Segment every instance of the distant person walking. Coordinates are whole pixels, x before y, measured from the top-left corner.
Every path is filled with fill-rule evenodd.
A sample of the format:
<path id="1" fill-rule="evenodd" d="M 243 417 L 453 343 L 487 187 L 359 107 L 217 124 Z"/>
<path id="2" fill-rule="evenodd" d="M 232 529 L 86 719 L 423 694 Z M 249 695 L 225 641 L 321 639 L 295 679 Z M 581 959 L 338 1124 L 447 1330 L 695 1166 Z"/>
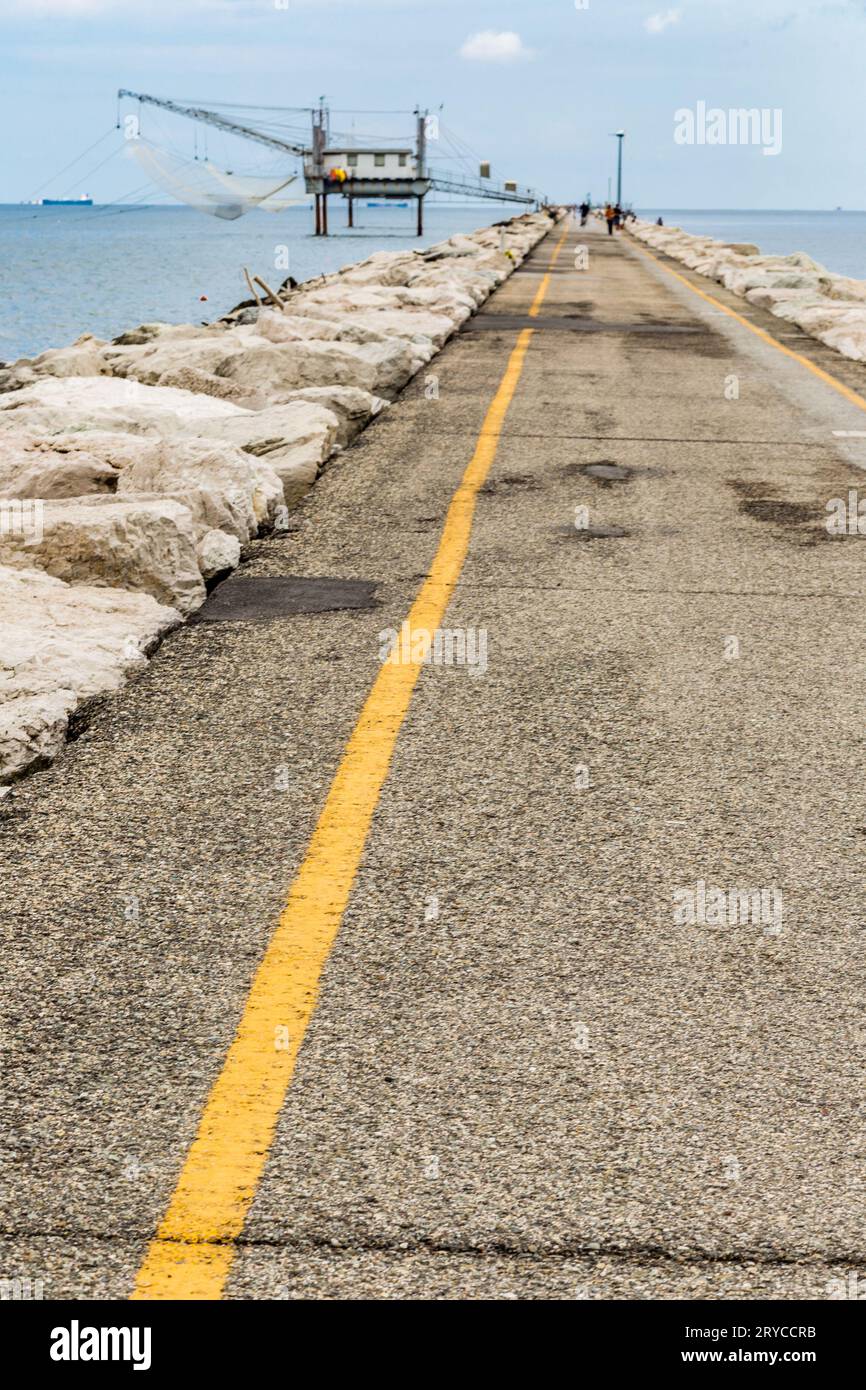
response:
<path id="1" fill-rule="evenodd" d="M 608 235 L 612 236 L 613 234 L 615 218 L 615 212 L 613 207 L 609 202 L 605 207 L 604 212 L 604 216 L 607 223 Z"/>
<path id="2" fill-rule="evenodd" d="M 580 204 L 580 223 L 581 227 L 586 225 L 590 209 L 590 205 L 586 200 Z"/>

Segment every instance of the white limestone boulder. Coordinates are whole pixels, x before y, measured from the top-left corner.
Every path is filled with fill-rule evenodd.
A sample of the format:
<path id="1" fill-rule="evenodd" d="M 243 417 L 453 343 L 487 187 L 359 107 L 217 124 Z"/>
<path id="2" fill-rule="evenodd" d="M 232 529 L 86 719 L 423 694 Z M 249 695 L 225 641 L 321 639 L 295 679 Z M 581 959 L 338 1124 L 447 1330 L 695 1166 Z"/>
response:
<path id="1" fill-rule="evenodd" d="M 84 394 L 73 392 L 71 403 L 56 407 L 25 403 L 13 411 L 0 410 L 0 458 L 5 438 L 18 438 L 25 423 L 31 433 L 46 436 L 44 445 L 93 455 L 93 475 L 111 476 L 99 467 L 98 459 L 114 470 L 130 470 L 138 460 L 149 475 L 154 466 L 150 445 L 159 440 L 221 440 L 261 460 L 293 495 L 297 493 L 298 469 L 306 480 L 311 457 L 317 469 L 337 445 L 342 447 L 387 403 L 380 397 L 356 387 L 328 385 L 288 391 L 286 404 L 255 411 L 232 406 L 226 411 L 218 401 L 216 410 L 184 408 L 180 411 L 149 403 L 148 397 L 189 405 L 189 392 L 164 392 L 162 388 L 138 388 L 147 403 L 93 408 Z M 247 457 L 242 471 L 251 478 L 253 507 L 259 525 L 272 519 L 274 480 L 264 471 L 254 474 L 255 462 Z M 161 464 L 158 491 L 176 496 L 177 480 L 172 484 L 169 464 Z M 135 471 L 122 489 L 145 490 L 143 474 Z M 258 503 L 258 489 L 268 499 L 265 511 Z M 39 390 L 31 401 L 56 394 Z M 111 424 L 111 431 L 89 427 Z M 106 380 L 105 386 L 130 385 Z M 12 434 L 12 422 L 20 427 Z M 276 499 L 276 505 L 290 497 Z"/>
<path id="2" fill-rule="evenodd" d="M 337 341 L 374 342 L 386 342 L 389 338 L 405 339 L 420 345 L 428 343 L 438 352 L 454 331 L 455 325 L 448 316 L 402 305 L 392 309 L 386 308 L 360 309 L 329 318 L 333 336 Z"/>
<path id="3" fill-rule="evenodd" d="M 475 263 L 478 267 L 487 271 L 496 277 L 499 285 L 512 274 L 531 249 L 531 245 L 518 251 L 508 247 L 504 252 L 492 249 L 476 258 Z"/>
<path id="4" fill-rule="evenodd" d="M 85 411 L 154 409 L 173 412 L 183 419 L 202 418 L 218 415 L 227 416 L 240 411 L 241 407 L 194 393 L 110 377 L 72 377 L 63 379 L 46 378 L 0 400 L 0 415 L 33 407 Z"/>
<path id="5" fill-rule="evenodd" d="M 819 286 L 822 294 L 832 300 L 841 300 L 862 303 L 866 302 L 866 281 L 843 276 L 837 276 L 829 273 L 819 278 Z"/>
<path id="6" fill-rule="evenodd" d="M 302 342 L 312 340 L 332 340 L 335 336 L 332 325 L 335 320 L 324 315 L 310 317 L 305 314 L 292 312 L 283 313 L 272 310 L 260 310 L 256 322 L 257 335 L 273 343 Z"/>
<path id="7" fill-rule="evenodd" d="M 84 700 L 118 689 L 129 674 L 146 666 L 146 656 L 165 633 L 180 622 L 179 612 L 156 603 L 149 595 L 118 589 L 67 584 L 37 569 L 0 569 L 0 783 L 7 784 L 28 770 L 55 757 L 65 739 L 69 716 Z"/>
<path id="8" fill-rule="evenodd" d="M 304 387 L 287 393 L 286 406 L 303 401 L 326 409 L 337 421 L 337 432 L 332 444 L 336 447 L 345 448 L 367 423 L 388 407 L 389 401 L 357 387 L 333 386 Z M 275 411 L 284 407 L 274 407 Z"/>
<path id="9" fill-rule="evenodd" d="M 33 434 L 11 434 L 0 435 L 0 497 L 37 498 L 45 499 L 68 498 L 94 493 L 111 493 L 117 488 L 118 469 L 81 443 L 81 438 L 58 436 L 51 440 Z"/>
<path id="10" fill-rule="evenodd" d="M 861 313 L 856 317 L 852 317 L 832 328 L 816 335 L 824 344 L 848 358 L 859 361 L 866 360 L 866 314 Z"/>
<path id="11" fill-rule="evenodd" d="M 106 370 L 116 376 L 152 386 L 158 385 L 162 376 L 186 368 L 213 374 L 223 361 L 246 346 L 246 337 L 221 331 L 205 339 L 195 340 L 158 338 L 155 343 L 137 346 L 109 347 L 103 349 L 102 357 Z"/>
<path id="12" fill-rule="evenodd" d="M 777 315 L 795 323 L 812 336 L 819 337 L 837 328 L 847 326 L 862 326 L 866 318 L 866 306 L 858 306 L 848 303 L 832 301 L 822 298 L 818 300 L 813 299 L 805 303 L 791 302 L 784 306 L 777 306 Z"/>
<path id="13" fill-rule="evenodd" d="M 482 305 L 501 281 L 502 277 L 485 270 L 477 269 L 461 261 L 448 263 L 447 271 L 434 265 L 415 272 L 409 283 L 410 288 L 446 287 L 450 289 L 458 288 L 468 295 L 476 309 Z"/>
<path id="14" fill-rule="evenodd" d="M 0 395 L 0 434 L 25 431 L 45 435 L 100 432 L 163 437 L 184 429 L 188 423 L 247 413 L 246 408 L 227 400 L 221 400 L 209 395 L 162 386 L 151 386 L 111 377 L 90 378 L 43 379 L 7 396 Z"/>
<path id="15" fill-rule="evenodd" d="M 49 349 L 32 359 L 21 359 L 0 371 L 0 391 L 6 392 L 18 389 L 44 377 L 96 376 L 109 373 L 109 369 L 102 358 L 105 342 L 85 333 L 67 348 Z"/>
<path id="16" fill-rule="evenodd" d="M 799 289 L 771 287 L 756 287 L 746 291 L 744 297 L 752 304 L 783 316 L 781 312 L 782 306 L 792 313 L 796 312 L 796 305 L 804 306 L 815 302 L 815 297 L 811 292 Z"/>
<path id="17" fill-rule="evenodd" d="M 309 288 L 300 287 L 292 293 L 288 300 L 286 318 L 295 315 L 308 317 L 312 305 L 332 311 L 332 317 L 346 311 L 384 307 L 397 307 L 407 291 L 405 287 L 347 284 L 341 280 L 331 284 Z"/>
<path id="18" fill-rule="evenodd" d="M 233 382 L 197 368 L 186 366 L 164 371 L 158 379 L 157 384 L 164 387 L 173 387 L 189 392 L 195 392 L 230 401 L 244 409 L 257 410 L 266 406 L 267 402 L 260 393 L 247 390 Z"/>
<path id="19" fill-rule="evenodd" d="M 157 441 L 141 441 L 136 458 L 120 472 L 117 490 L 117 498 L 153 496 L 173 499 L 189 508 L 198 540 L 209 530 L 220 529 L 244 543 L 273 521 L 278 507 L 283 503 L 283 488 L 279 477 L 268 461 L 254 456 L 226 440 L 195 437 L 175 437 Z"/>
<path id="20" fill-rule="evenodd" d="M 90 428 L 110 428 L 111 411 L 117 411 L 117 418 L 126 418 L 142 433 L 153 419 L 159 425 L 173 416 L 182 422 L 242 413 L 243 407 L 226 400 L 219 400 L 191 391 L 179 391 L 171 386 L 147 386 L 138 381 L 124 381 L 117 377 L 69 377 L 62 379 L 47 377 L 7 396 L 0 396 L 0 428 L 20 428 L 30 410 L 54 411 L 59 421 L 62 417 L 90 421 Z"/>
<path id="21" fill-rule="evenodd" d="M 340 314 L 382 309 L 419 308 L 448 317 L 455 325 L 462 322 L 475 310 L 475 303 L 457 283 L 451 282 L 446 278 L 429 287 L 348 285 L 338 283 L 313 290 L 295 292 L 290 303 L 291 311 L 306 318 L 324 317 L 337 318 Z"/>
<path id="22" fill-rule="evenodd" d="M 262 411 L 209 423 L 208 437 L 223 442 L 223 447 L 232 447 L 248 461 L 248 467 L 274 474 L 280 486 L 279 501 L 293 507 L 315 480 L 321 466 L 333 451 L 340 429 L 340 419 L 325 403 L 297 399 Z"/>
<path id="23" fill-rule="evenodd" d="M 750 268 L 731 266 L 722 271 L 718 277 L 720 282 L 735 293 L 742 296 L 750 289 L 764 287 L 818 290 L 818 281 L 816 275 L 788 269 L 757 266 Z"/>
<path id="24" fill-rule="evenodd" d="M 478 243 L 468 236 L 459 234 L 443 242 L 434 244 L 422 253 L 424 260 L 429 261 L 444 258 L 455 258 L 475 256 L 479 253 Z"/>
<path id="25" fill-rule="evenodd" d="M 170 432 L 177 417 L 170 411 L 152 407 L 123 410 L 118 407 L 41 406 L 37 404 L 22 403 L 14 409 L 4 409 L 3 402 L 6 398 L 0 395 L 0 435 L 28 433 L 45 438 L 76 435 L 87 436 L 96 433 L 123 434 L 140 437 L 157 436 L 161 433 Z M 9 399 L 14 400 L 22 392 L 15 392 Z"/>
<path id="26" fill-rule="evenodd" d="M 229 534 L 222 530 L 213 529 L 206 532 L 197 543 L 197 555 L 199 568 L 204 579 L 208 581 L 237 567 L 240 561 L 241 545 L 237 537 Z"/>
<path id="27" fill-rule="evenodd" d="M 457 327 L 475 312 L 475 303 L 471 296 L 459 285 L 449 282 L 445 282 L 426 287 L 416 285 L 400 290 L 401 302 L 411 306 L 425 307 L 434 313 L 445 315 Z"/>
<path id="28" fill-rule="evenodd" d="M 397 392 L 413 374 L 413 358 L 409 346 L 401 340 L 382 344 L 357 344 L 315 340 L 302 343 L 289 343 L 245 350 L 230 358 L 220 369 L 220 374 L 262 392 L 272 404 L 283 403 L 288 392 L 306 386 L 328 385 L 357 386 L 372 393 L 388 396 Z"/>
<path id="29" fill-rule="evenodd" d="M 279 314 L 271 313 L 259 318 L 258 325 L 262 336 L 275 343 L 297 343 L 307 341 L 365 343 L 372 342 L 383 343 L 393 336 L 381 330 L 365 329 L 360 323 L 356 325 L 351 314 L 321 314 L 317 317 L 300 317 L 296 315 L 287 316 L 287 324 L 282 324 Z M 298 332 L 298 324 L 304 325 L 304 331 Z"/>
<path id="30" fill-rule="evenodd" d="M 207 338 L 212 336 L 215 330 L 212 325 L 172 324 L 159 321 L 142 324 L 119 335 L 112 340 L 112 346 L 132 346 L 153 343 L 158 339 L 164 341 L 181 339 L 185 340 Z"/>
<path id="31" fill-rule="evenodd" d="M 0 391 L 15 390 L 46 377 L 89 377 L 106 375 L 137 376 L 135 364 L 146 361 L 149 354 L 165 353 L 167 366 L 178 364 L 184 351 L 208 357 L 208 344 L 225 336 L 225 329 L 205 326 L 149 324 L 122 335 L 110 343 L 86 333 L 68 347 L 49 349 L 31 359 L 21 359 L 0 371 Z M 140 380 L 157 380 L 144 366 L 140 372 Z"/>
<path id="32" fill-rule="evenodd" d="M 196 556 L 196 537 L 189 509 L 177 501 L 151 498 L 128 500 L 99 496 L 44 502 L 39 535 L 29 523 L 25 528 L 12 527 L 0 535 L 0 564 L 15 569 L 39 569 L 67 582 L 126 589 L 150 594 L 158 602 L 187 614 L 199 606 L 206 595 Z"/>
<path id="33" fill-rule="evenodd" d="M 391 285 L 399 285 L 408 283 L 408 277 L 416 267 L 419 253 L 389 252 L 378 252 L 363 262 L 347 269 L 341 275 L 341 280 L 345 283 L 360 285 L 368 284 Z"/>
<path id="34" fill-rule="evenodd" d="M 141 446 L 140 438 L 125 431 L 88 430 L 55 435 L 43 441 L 50 447 L 69 453 L 83 452 L 116 470 L 121 470 L 134 461 Z"/>

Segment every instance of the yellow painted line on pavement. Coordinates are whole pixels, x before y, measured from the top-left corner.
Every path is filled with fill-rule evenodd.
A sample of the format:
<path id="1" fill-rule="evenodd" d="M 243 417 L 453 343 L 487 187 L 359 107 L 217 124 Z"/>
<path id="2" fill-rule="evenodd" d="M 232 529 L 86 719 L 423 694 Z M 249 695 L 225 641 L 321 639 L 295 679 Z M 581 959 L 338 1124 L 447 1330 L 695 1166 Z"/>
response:
<path id="1" fill-rule="evenodd" d="M 537 317 L 549 286 L 551 278 L 550 271 L 555 265 L 568 232 L 568 225 L 564 231 L 552 253 L 549 270 L 542 279 L 528 312 L 529 317 Z"/>
<path id="2" fill-rule="evenodd" d="M 642 255 L 646 257 L 701 298 L 733 319 L 780 352 L 804 366 L 817 377 L 829 385 L 851 403 L 860 409 L 866 411 L 866 399 L 814 363 L 809 359 L 782 344 L 770 334 L 756 326 L 746 318 L 696 286 L 684 276 L 673 270 L 657 257 L 642 246 L 638 245 L 634 248 Z"/>
<path id="3" fill-rule="evenodd" d="M 239 1026 L 208 1100 L 165 1215 L 139 1269 L 133 1300 L 218 1300 L 230 1270 L 235 1249 L 265 1165 L 298 1053 L 316 1004 L 321 973 L 339 929 L 392 755 L 422 666 L 417 659 L 404 664 L 382 664 L 344 752 L 283 913 L 250 988 Z M 450 503 L 432 568 L 408 614 L 410 629 L 438 630 L 462 570 L 469 546 L 477 494 L 493 463 L 507 411 L 516 390 L 534 328 L 521 331 L 486 417 L 471 460 Z M 545 292 L 542 284 L 532 304 L 537 310 Z"/>

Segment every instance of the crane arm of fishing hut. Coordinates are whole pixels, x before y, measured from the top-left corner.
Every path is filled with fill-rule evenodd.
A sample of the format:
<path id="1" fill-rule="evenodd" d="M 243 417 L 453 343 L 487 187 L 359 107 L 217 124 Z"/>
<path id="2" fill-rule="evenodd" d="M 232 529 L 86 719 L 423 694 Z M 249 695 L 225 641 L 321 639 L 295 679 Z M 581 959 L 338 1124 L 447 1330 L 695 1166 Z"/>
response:
<path id="1" fill-rule="evenodd" d="M 311 119 L 311 144 L 297 144 L 202 106 L 188 105 L 166 98 L 119 89 L 118 100 L 127 98 L 166 110 L 302 159 L 306 192 L 315 198 L 315 235 L 328 235 L 328 196 L 336 195 L 348 200 L 348 227 L 354 226 L 354 201 L 359 198 L 405 202 L 413 197 L 417 203 L 417 234 L 423 235 L 423 204 L 428 191 L 435 191 L 511 203 L 540 206 L 543 201 L 536 192 L 510 180 L 495 185 L 490 178 L 490 165 L 482 162 L 477 180 L 429 173 L 426 145 L 436 117 L 416 109 L 415 147 L 357 146 L 353 143 L 331 144 L 329 137 L 329 111 L 324 105 L 308 109 Z"/>

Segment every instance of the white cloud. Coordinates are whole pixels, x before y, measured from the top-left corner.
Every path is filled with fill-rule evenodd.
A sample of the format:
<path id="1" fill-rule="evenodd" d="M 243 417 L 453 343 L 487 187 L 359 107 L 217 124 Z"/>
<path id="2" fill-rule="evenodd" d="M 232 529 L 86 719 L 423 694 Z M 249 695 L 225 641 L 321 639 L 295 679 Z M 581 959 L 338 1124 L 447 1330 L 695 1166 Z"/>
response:
<path id="1" fill-rule="evenodd" d="M 649 33 L 661 33 L 667 28 L 679 22 L 682 11 L 674 8 L 669 10 L 653 15 L 646 19 L 644 26 Z"/>
<path id="2" fill-rule="evenodd" d="M 470 60 L 494 62 L 509 62 L 532 56 L 531 51 L 525 47 L 519 34 L 512 31 L 504 31 L 500 32 L 488 30 L 477 33 L 468 37 L 459 50 L 460 57 Z"/>

